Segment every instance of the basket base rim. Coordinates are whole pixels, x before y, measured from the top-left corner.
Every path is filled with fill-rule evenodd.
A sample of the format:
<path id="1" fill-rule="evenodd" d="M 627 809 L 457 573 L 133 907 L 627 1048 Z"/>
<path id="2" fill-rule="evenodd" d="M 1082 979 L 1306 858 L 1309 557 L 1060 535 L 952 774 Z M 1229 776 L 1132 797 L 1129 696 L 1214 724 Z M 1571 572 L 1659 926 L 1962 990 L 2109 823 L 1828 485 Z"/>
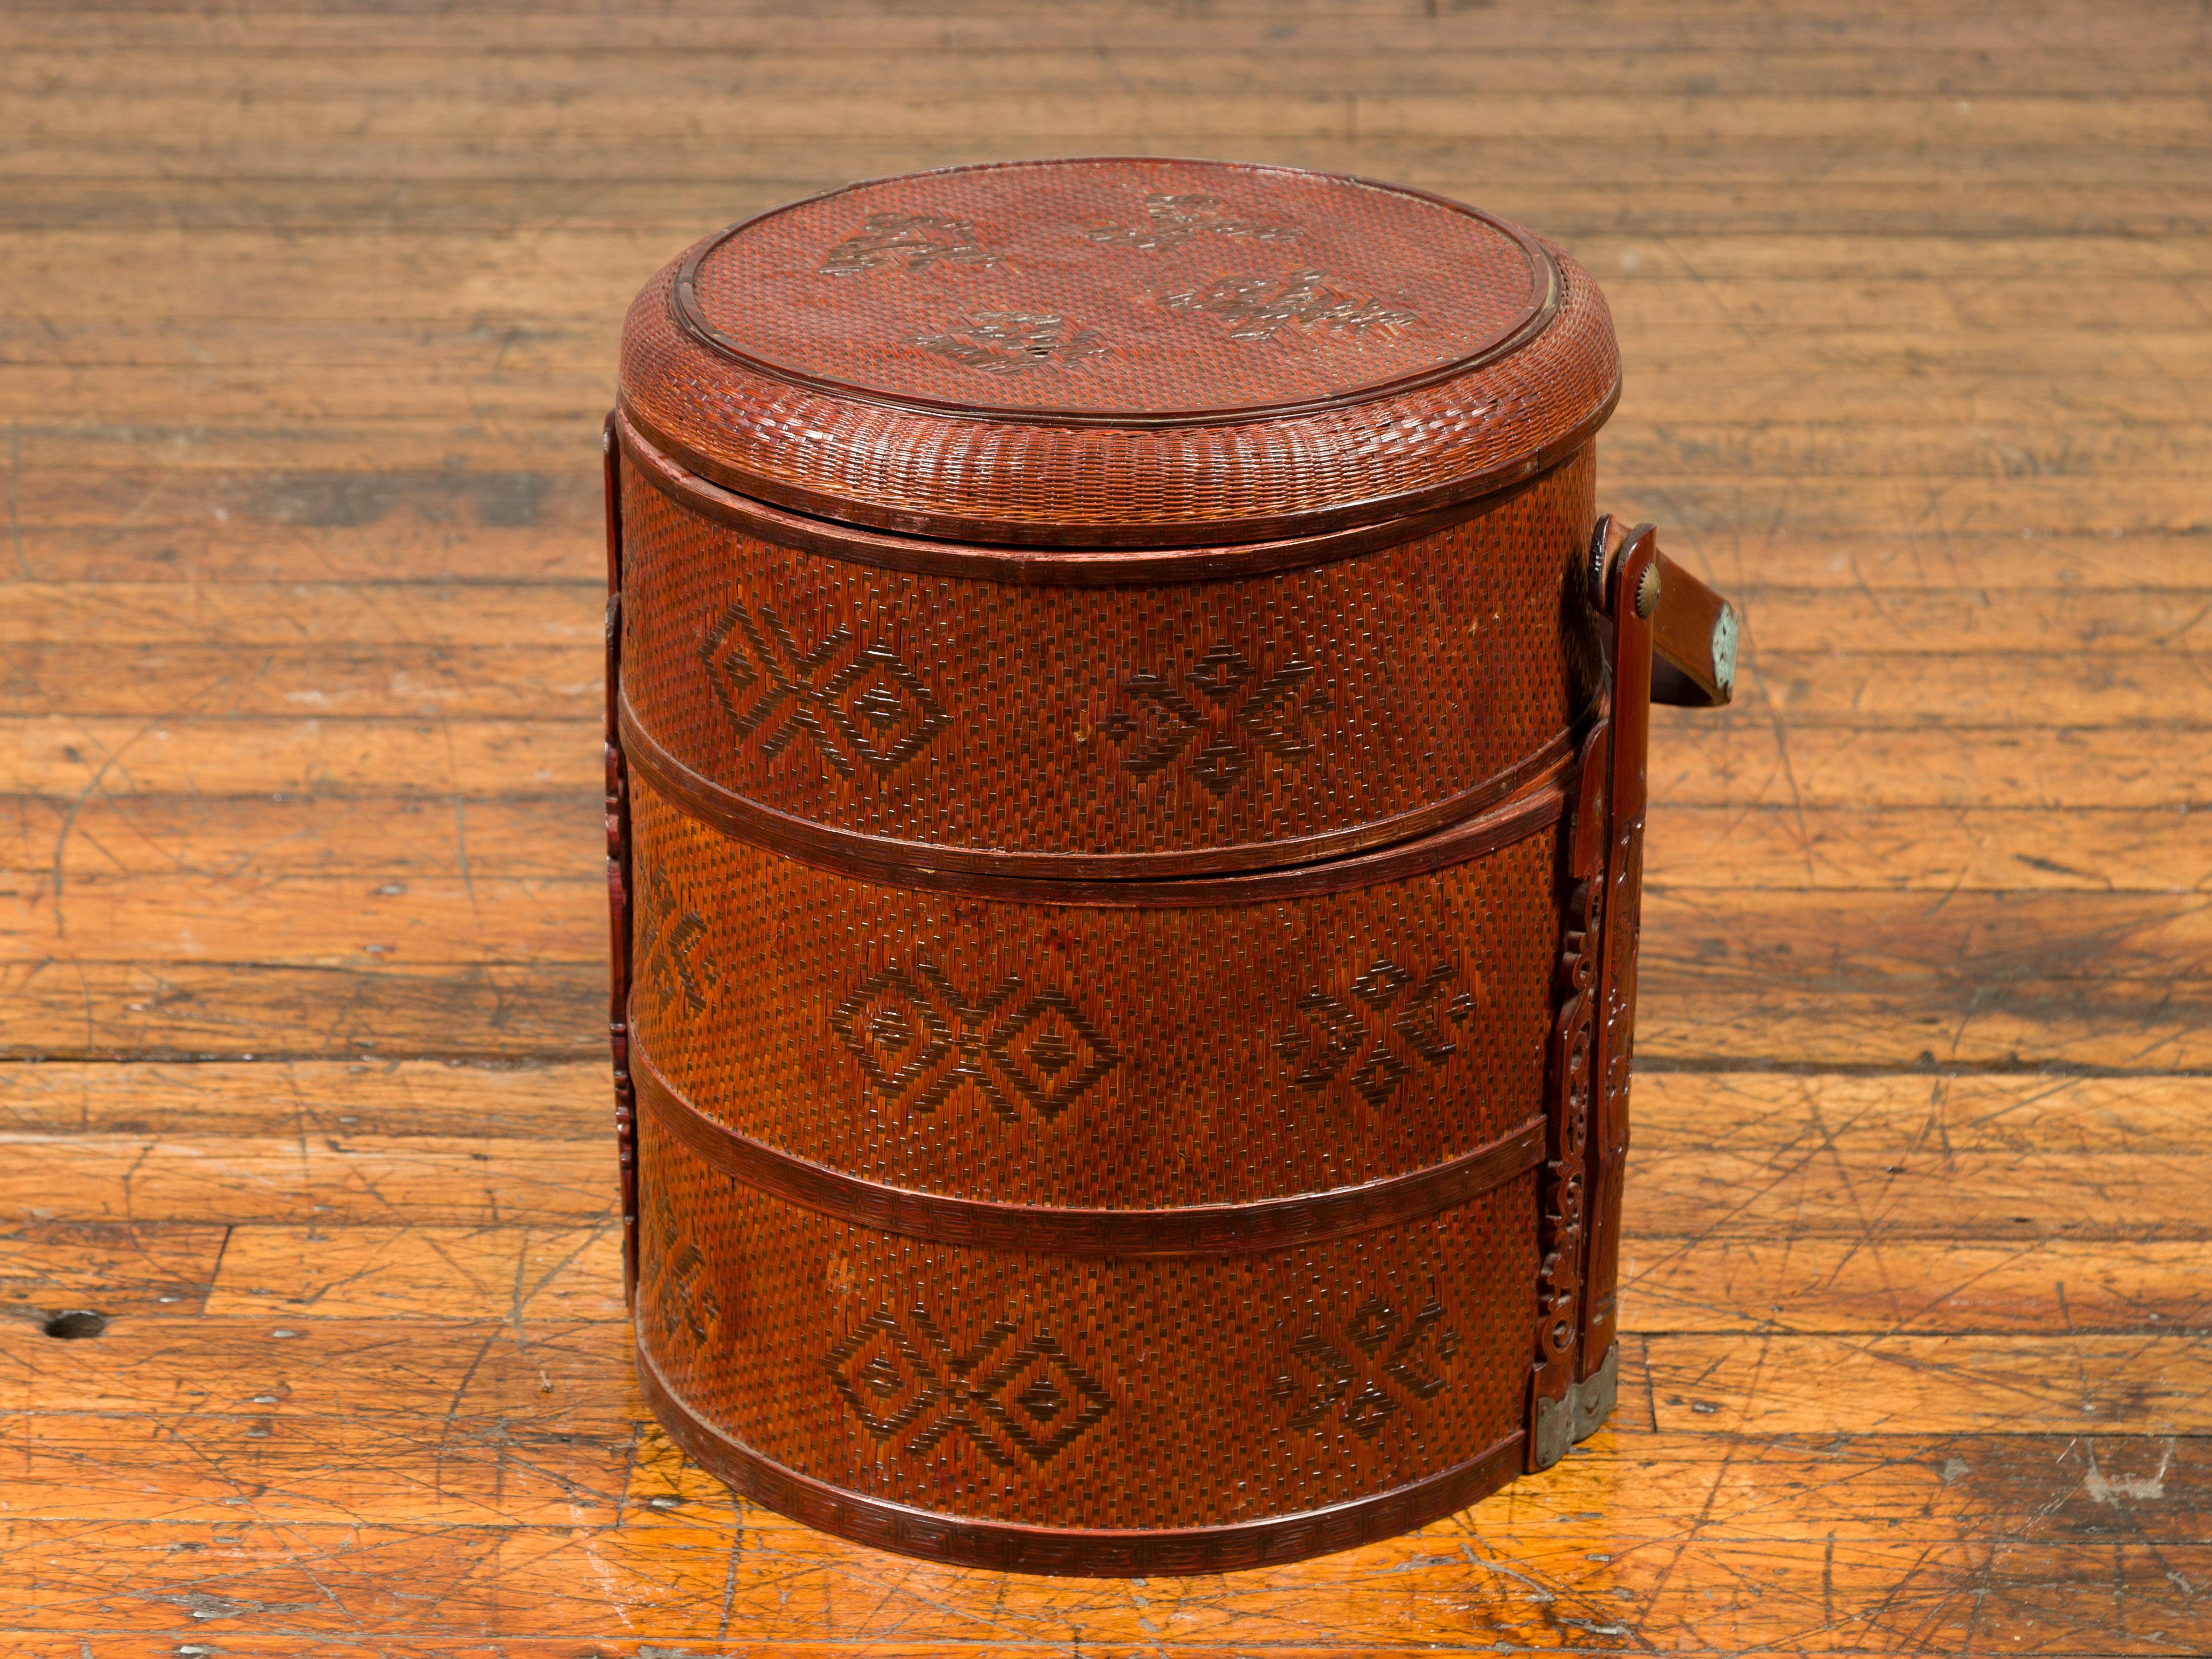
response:
<path id="1" fill-rule="evenodd" d="M 879 1549 L 950 1565 L 1010 1572 L 1092 1577 L 1140 1577 L 1218 1573 L 1291 1563 L 1401 1534 L 1468 1506 L 1507 1485 L 1523 1472 L 1524 1430 L 1517 1429 L 1469 1459 L 1409 1483 L 1328 1507 L 1235 1523 L 1185 1528 L 1114 1529 L 1050 1527 L 939 1513 L 846 1490 L 800 1473 L 763 1455 L 698 1415 L 665 1378 L 641 1341 L 635 1351 L 640 1387 L 656 1419 L 692 1459 L 739 1495 L 809 1527 Z"/>

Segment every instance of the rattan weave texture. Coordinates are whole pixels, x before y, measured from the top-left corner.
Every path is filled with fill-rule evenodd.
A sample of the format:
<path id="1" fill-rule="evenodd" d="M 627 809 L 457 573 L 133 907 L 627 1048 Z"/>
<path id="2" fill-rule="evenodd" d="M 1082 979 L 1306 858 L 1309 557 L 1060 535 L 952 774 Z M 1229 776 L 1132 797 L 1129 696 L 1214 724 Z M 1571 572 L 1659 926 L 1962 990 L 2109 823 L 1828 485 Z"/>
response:
<path id="1" fill-rule="evenodd" d="M 641 782 L 631 792 L 635 929 L 630 1028 L 644 1054 L 699 1109 L 771 1147 L 878 1182 L 916 1190 L 1035 1204 L 1137 1208 L 1284 1198 L 1422 1170 L 1494 1139 L 1531 1116 L 1542 1089 L 1559 919 L 1553 830 L 1425 876 L 1295 902 L 1119 908 L 999 902 L 878 883 L 804 865 L 702 826 Z"/>
<path id="2" fill-rule="evenodd" d="M 960 168 L 832 191 L 708 239 L 649 283 L 630 313 L 611 442 L 610 805 L 619 1132 L 635 1157 L 635 1311 L 646 1396 L 686 1449 L 747 1493 L 820 1526 L 945 1561 L 1087 1573 L 1217 1571 L 1337 1547 L 1421 1522 L 1557 1459 L 1608 1409 L 1646 729 L 1610 663 L 1649 664 L 1650 629 L 1592 580 L 1597 430 L 1619 385 L 1610 319 L 1585 272 L 1528 232 L 1418 192 L 1281 169 L 1145 159 Z M 1650 538 L 1613 537 L 1620 561 L 1650 566 Z"/>
<path id="3" fill-rule="evenodd" d="M 884 570 L 769 542 L 699 514 L 628 470 L 624 690 L 638 723 L 684 766 L 750 801 L 830 830 L 906 842 L 1029 855 L 1220 854 L 1212 864 L 1285 863 L 1316 849 L 1281 844 L 1388 831 L 1393 821 L 1468 794 L 1565 732 L 1588 708 L 1601 669 L 1583 564 L 1595 504 L 1595 454 L 1588 450 L 1487 512 L 1365 558 L 1184 586 L 1064 588 Z"/>
<path id="4" fill-rule="evenodd" d="M 1589 275 L 1537 238 L 1441 199 L 1358 180 L 1237 164 L 1137 159 L 995 165 L 874 181 L 762 216 L 672 262 L 639 296 L 625 327 L 621 385 L 625 410 L 693 470 L 749 494 L 855 523 L 968 539 L 1062 545 L 1178 545 L 1380 520 L 1522 477 L 1577 448 L 1616 395 L 1620 370 L 1608 313 Z"/>
<path id="5" fill-rule="evenodd" d="M 1394 187 L 1306 172 L 1158 160 L 983 166 L 854 186 L 764 214 L 714 241 L 678 274 L 678 319 L 737 358 L 798 384 L 849 390 L 880 401 L 977 415 L 1073 417 L 1103 423 L 1219 420 L 1226 410 L 1274 415 L 1468 368 L 1547 320 L 1556 304 L 1557 265 L 1536 239 L 1467 209 Z M 977 328 L 978 316 L 1007 319 L 997 328 Z"/>
<path id="6" fill-rule="evenodd" d="M 1356 1498 L 1447 1468 L 1512 1434 L 1525 1407 L 1528 1292 L 1536 1270 L 1533 1177 L 1400 1229 L 1265 1255 L 1124 1260 L 963 1249 L 853 1226 L 744 1188 L 653 1130 L 643 1125 L 638 1338 L 647 1356 L 701 1420 L 778 1464 L 849 1491 L 955 1516 L 1068 1528 L 1181 1528 L 1262 1519 Z"/>

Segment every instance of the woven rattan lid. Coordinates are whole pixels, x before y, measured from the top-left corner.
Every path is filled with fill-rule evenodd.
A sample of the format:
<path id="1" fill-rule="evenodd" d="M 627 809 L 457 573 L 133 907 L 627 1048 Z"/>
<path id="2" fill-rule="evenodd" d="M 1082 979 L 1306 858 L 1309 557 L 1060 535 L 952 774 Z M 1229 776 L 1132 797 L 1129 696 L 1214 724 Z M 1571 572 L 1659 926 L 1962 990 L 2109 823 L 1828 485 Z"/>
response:
<path id="1" fill-rule="evenodd" d="M 1338 175 L 1224 162 L 1125 158 L 992 164 L 860 183 L 758 216 L 705 240 L 659 274 L 634 304 L 625 329 L 621 393 L 631 421 L 677 461 L 723 486 L 828 519 L 963 540 L 1099 546 L 1204 545 L 1291 536 L 1386 520 L 1504 488 L 1573 452 L 1605 417 L 1618 388 L 1618 359 L 1608 313 L 1588 274 L 1529 232 L 1440 197 Z"/>

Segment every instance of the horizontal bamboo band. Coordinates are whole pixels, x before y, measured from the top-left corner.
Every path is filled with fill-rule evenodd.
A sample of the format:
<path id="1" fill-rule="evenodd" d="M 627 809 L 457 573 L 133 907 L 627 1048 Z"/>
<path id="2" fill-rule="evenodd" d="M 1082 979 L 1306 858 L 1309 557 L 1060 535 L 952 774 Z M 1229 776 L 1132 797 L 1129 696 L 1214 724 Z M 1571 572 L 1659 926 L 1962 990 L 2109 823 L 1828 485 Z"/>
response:
<path id="1" fill-rule="evenodd" d="M 1589 417 L 1517 466 L 1492 477 L 1474 495 L 1373 523 L 1269 540 L 1164 548 L 1030 546 L 965 543 L 846 523 L 781 507 L 716 483 L 696 470 L 706 463 L 665 435 L 647 434 L 625 406 L 611 416 L 623 449 L 643 480 L 683 508 L 770 544 L 880 568 L 1032 586 L 1097 587 L 1212 580 L 1301 569 L 1391 548 L 1492 512 L 1551 475 L 1592 440 L 1613 410 L 1620 392 L 1614 391 Z"/>
<path id="2" fill-rule="evenodd" d="M 1562 731 L 1521 763 L 1444 801 L 1352 829 L 1279 842 L 1161 854 L 1023 854 L 948 847 L 861 835 L 794 817 L 742 796 L 694 771 L 667 751 L 641 722 L 624 690 L 620 698 L 619 727 L 624 758 L 658 793 L 695 818 L 739 840 L 825 868 L 891 885 L 966 892 L 1011 900 L 1119 906 L 1236 903 L 1335 891 L 1424 872 L 1498 849 L 1550 825 L 1565 810 L 1564 781 L 1574 760 L 1575 733 Z"/>
<path id="3" fill-rule="evenodd" d="M 636 1359 L 641 1390 L 655 1414 L 688 1455 L 742 1495 L 811 1527 L 878 1548 L 942 1562 L 993 1570 L 1109 1577 L 1223 1572 L 1297 1560 L 1399 1534 L 1462 1509 L 1502 1486 L 1522 1471 L 1523 1433 L 1517 1430 L 1474 1456 L 1417 1480 L 1327 1508 L 1230 1525 L 1154 1529 L 1052 1528 L 939 1514 L 844 1490 L 772 1461 L 702 1419 L 684 1401 L 656 1368 L 641 1334 Z"/>
<path id="4" fill-rule="evenodd" d="M 655 1127 L 671 1134 L 708 1165 L 749 1187 L 848 1224 L 942 1243 L 1034 1254 L 1140 1257 L 1261 1252 L 1340 1237 L 1417 1220 L 1479 1196 L 1533 1170 L 1544 1157 L 1545 1122 L 1535 1117 L 1501 1138 L 1431 1168 L 1342 1188 L 1239 1204 L 1212 1204 L 1162 1209 L 1081 1209 L 1002 1202 L 921 1192 L 878 1183 L 776 1149 L 705 1115 L 660 1074 L 641 1046 L 633 1045 L 632 1076 L 641 1111 Z"/>

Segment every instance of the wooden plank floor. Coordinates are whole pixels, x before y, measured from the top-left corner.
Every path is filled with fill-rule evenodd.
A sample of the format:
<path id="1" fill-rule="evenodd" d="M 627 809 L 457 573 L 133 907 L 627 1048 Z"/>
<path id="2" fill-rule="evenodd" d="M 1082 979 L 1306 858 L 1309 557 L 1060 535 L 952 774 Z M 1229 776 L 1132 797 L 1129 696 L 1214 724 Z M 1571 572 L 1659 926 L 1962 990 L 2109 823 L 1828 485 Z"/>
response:
<path id="1" fill-rule="evenodd" d="M 0 15 L 0 402 L 7 465 L 0 1206 L 0 1647 L 39 1659 L 153 1656 L 1294 1656 L 1553 1652 L 2138 1655 L 2212 1651 L 2212 15 L 2186 0 L 1502 0 L 542 4 L 514 14 L 422 0 L 314 7 L 89 2 Z M 1279 1571 L 1132 1583 L 1006 1579 L 876 1556 L 731 1502 L 645 1422 L 620 1321 L 603 1025 L 604 902 L 597 860 L 598 431 L 626 300 L 659 262 L 709 227 L 845 178 L 993 155 L 1107 150 L 1238 155 L 1359 170 L 1471 198 L 1560 238 L 1607 286 L 1630 365 L 1602 493 L 1740 600 L 1749 668 L 1735 711 L 1658 720 L 1623 1403 L 1614 1423 L 1557 1470 L 1407 1539 Z M 109 1316 L 97 1338 L 49 1338 L 44 1318 L 75 1308 Z"/>

